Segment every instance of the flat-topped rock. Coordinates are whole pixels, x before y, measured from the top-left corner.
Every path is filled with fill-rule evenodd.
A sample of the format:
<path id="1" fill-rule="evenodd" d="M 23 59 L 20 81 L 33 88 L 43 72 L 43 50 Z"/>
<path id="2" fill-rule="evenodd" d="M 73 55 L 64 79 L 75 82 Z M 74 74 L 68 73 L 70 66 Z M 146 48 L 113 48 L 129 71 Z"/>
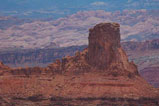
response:
<path id="1" fill-rule="evenodd" d="M 96 67 L 100 69 L 105 69 L 109 67 L 111 63 L 117 61 L 120 55 L 117 54 L 119 54 L 117 49 L 120 48 L 120 29 L 119 24 L 115 23 L 111 24 L 112 23 L 103 23 L 96 25 L 94 28 L 90 29 L 89 37 L 88 56 L 88 60 L 89 64 Z"/>

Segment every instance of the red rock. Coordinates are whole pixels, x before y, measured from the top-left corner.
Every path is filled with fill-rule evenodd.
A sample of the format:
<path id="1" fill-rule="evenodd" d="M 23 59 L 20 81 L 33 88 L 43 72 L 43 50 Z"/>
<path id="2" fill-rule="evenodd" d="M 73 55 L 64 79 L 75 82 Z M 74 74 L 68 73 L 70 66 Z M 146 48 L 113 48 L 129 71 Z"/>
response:
<path id="1" fill-rule="evenodd" d="M 99 70 L 103 70 L 107 71 L 107 73 L 119 75 L 124 75 L 137 74 L 137 70 L 136 66 L 132 63 L 129 63 L 126 54 L 121 47 L 120 42 L 120 25 L 116 23 L 102 23 L 97 25 L 92 29 L 90 29 L 89 39 L 88 54 L 88 63 L 93 67 L 95 67 L 99 69 Z"/>
<path id="2" fill-rule="evenodd" d="M 113 23 L 114 24 L 108 23 L 102 23 L 97 25 L 92 29 L 90 29 L 89 38 L 88 55 L 88 63 L 95 67 L 99 68 L 100 69 L 108 69 L 111 64 L 112 63 L 118 61 L 119 57 L 118 47 L 119 49 L 120 47 L 120 37 L 119 28 L 119 24 Z"/>
<path id="3" fill-rule="evenodd" d="M 34 104 L 35 106 L 39 104 L 48 105 L 64 105 L 76 105 L 85 106 L 89 105 L 93 106 L 100 105 L 110 106 L 117 105 L 145 105 L 154 106 L 159 104 L 158 99 L 159 95 L 158 90 L 149 85 L 144 79 L 139 76 L 136 65 L 132 62 L 129 62 L 127 57 L 125 53 L 121 47 L 120 42 L 119 24 L 115 23 L 102 23 L 97 25 L 92 29 L 90 29 L 89 40 L 89 44 L 88 48 L 81 52 L 76 52 L 75 56 L 69 57 L 71 56 L 64 57 L 61 61 L 57 60 L 56 62 L 51 64 L 45 68 L 33 68 L 19 69 L 17 72 L 17 69 L 10 71 L 16 73 L 16 77 L 13 75 L 7 78 L 3 77 L 0 81 L 0 95 L 4 96 L 8 95 L 8 98 L 15 98 L 11 101 L 23 106 L 26 103 Z M 29 78 L 21 77 L 23 78 L 17 76 L 26 73 L 29 72 Z M 36 74 L 39 77 L 35 77 Z"/>

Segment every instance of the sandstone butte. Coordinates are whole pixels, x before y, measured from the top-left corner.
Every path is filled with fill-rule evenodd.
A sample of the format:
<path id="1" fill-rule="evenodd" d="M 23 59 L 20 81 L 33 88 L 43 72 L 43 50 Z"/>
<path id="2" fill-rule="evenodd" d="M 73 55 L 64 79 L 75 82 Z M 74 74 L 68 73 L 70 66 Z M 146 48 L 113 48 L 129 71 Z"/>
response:
<path id="1" fill-rule="evenodd" d="M 4 65 L 3 63 L 0 63 L 0 106 L 58 106 L 159 106 L 159 94 L 158 89 L 154 88 L 145 81 L 138 73 L 137 67 L 133 62 L 129 62 L 127 57 L 120 44 L 120 25 L 116 23 L 100 23 L 94 27 L 89 30 L 89 43 L 88 47 L 81 52 L 77 52 L 74 56 L 68 56 L 61 59 L 63 60 L 57 60 L 55 62 L 44 68 L 37 67 L 31 68 L 19 68 L 13 69 Z"/>

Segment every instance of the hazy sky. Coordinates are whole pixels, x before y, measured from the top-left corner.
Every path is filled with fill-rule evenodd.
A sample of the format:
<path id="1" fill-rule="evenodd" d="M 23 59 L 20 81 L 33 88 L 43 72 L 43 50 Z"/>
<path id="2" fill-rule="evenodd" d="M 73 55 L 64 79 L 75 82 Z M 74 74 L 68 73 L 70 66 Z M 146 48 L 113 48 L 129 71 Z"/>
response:
<path id="1" fill-rule="evenodd" d="M 98 10 L 113 11 L 123 10 L 127 9 L 131 10 L 136 9 L 159 9 L 159 0 L 0 0 L 0 14 L 5 15 L 10 15 L 24 17 L 34 17 L 36 18 L 44 16 L 47 17 L 60 17 L 65 16 L 70 14 L 75 13 L 78 11 Z"/>

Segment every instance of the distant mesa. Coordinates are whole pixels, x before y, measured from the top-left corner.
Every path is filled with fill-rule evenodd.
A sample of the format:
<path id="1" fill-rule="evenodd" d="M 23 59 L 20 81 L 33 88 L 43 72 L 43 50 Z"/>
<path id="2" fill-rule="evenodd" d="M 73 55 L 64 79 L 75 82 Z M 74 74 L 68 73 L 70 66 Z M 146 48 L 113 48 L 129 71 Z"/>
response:
<path id="1" fill-rule="evenodd" d="M 159 39 L 152 39 L 154 40 L 149 40 L 142 42 L 128 41 L 130 42 L 122 42 L 122 47 L 125 49 L 123 50 L 130 51 L 151 51 L 159 49 Z"/>

